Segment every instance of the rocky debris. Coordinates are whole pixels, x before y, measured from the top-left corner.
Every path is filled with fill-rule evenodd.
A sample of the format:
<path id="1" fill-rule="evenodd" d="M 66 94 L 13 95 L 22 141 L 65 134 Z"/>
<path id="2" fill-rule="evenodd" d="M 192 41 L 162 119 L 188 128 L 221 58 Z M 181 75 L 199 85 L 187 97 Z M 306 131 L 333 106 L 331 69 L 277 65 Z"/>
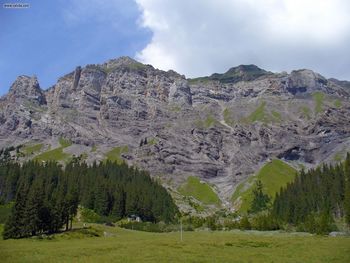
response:
<path id="1" fill-rule="evenodd" d="M 19 76 L 7 94 L 0 99 L 0 147 L 23 144 L 32 141 L 40 141 L 48 145 L 62 137 L 72 141 L 73 145 L 64 149 L 66 153 L 84 156 L 88 162 L 105 159 L 104 154 L 115 147 L 128 146 L 128 150 L 119 156 L 127 162 L 150 171 L 152 175 L 160 177 L 175 190 L 192 174 L 211 184 L 224 202 L 229 201 L 235 186 L 252 174 L 266 162 L 274 158 L 280 158 L 295 165 L 301 164 L 307 167 L 312 167 L 325 160 L 331 160 L 338 150 L 349 149 L 350 133 L 350 91 L 344 83 L 333 79 L 328 80 L 309 70 L 303 70 L 274 74 L 251 65 L 235 67 L 223 74 L 214 74 L 208 77 L 189 80 L 174 71 L 162 71 L 140 63 L 126 56 L 102 64 L 78 67 L 72 72 L 60 78 L 54 86 L 45 91 L 41 90 L 36 77 Z M 316 102 L 313 96 L 315 92 L 324 93 L 322 101 Z M 99 150 L 93 151 L 95 145 Z"/>

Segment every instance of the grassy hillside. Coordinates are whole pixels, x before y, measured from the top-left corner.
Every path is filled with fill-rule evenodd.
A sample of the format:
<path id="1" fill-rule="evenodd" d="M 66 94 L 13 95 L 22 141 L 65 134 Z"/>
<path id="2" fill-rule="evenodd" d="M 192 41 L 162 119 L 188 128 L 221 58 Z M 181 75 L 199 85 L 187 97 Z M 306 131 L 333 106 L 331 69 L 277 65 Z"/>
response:
<path id="1" fill-rule="evenodd" d="M 66 153 L 63 152 L 63 149 L 70 146 L 72 144 L 70 141 L 63 138 L 61 138 L 59 139 L 60 147 L 42 153 L 35 157 L 34 159 L 40 161 L 48 161 L 52 160 L 57 161 L 68 161 L 70 157 L 70 155 Z"/>
<path id="2" fill-rule="evenodd" d="M 261 180 L 264 186 L 264 192 L 271 196 L 273 198 L 280 188 L 293 180 L 296 174 L 296 170 L 283 161 L 275 159 L 264 165 L 257 174 L 239 185 L 238 186 L 232 197 L 232 200 L 235 204 L 238 209 L 239 206 L 239 211 L 245 212 L 249 209 L 252 199 L 252 191 L 254 187 L 256 180 Z"/>
<path id="3" fill-rule="evenodd" d="M 200 182 L 199 178 L 192 176 L 188 177 L 188 178 L 186 183 L 178 189 L 181 194 L 185 196 L 191 196 L 202 202 L 204 204 L 219 204 L 220 200 L 216 194 L 213 190 L 207 183 L 201 182 Z"/>
<path id="4" fill-rule="evenodd" d="M 41 142 L 40 144 L 36 144 L 32 145 L 34 144 L 24 146 L 21 150 L 24 154 L 28 156 L 29 155 L 31 155 L 35 153 L 40 152 L 43 146 L 43 145 Z"/>
<path id="5" fill-rule="evenodd" d="M 116 147 L 114 148 L 110 151 L 106 153 L 106 159 L 108 160 L 117 162 L 119 164 L 123 162 L 123 160 L 121 156 L 122 153 L 127 153 L 129 151 L 128 146 L 119 146 L 121 147 Z"/>
<path id="6" fill-rule="evenodd" d="M 162 233 L 152 233 L 127 230 L 116 227 L 108 227 L 100 225 L 93 225 L 86 229 L 77 229 L 71 232 L 56 235 L 51 240 L 34 238 L 17 240 L 0 240 L 0 255 L 2 263 L 31 262 L 255 262 L 306 262 L 310 263 L 331 262 L 350 262 L 350 239 L 345 237 L 320 237 L 267 232 L 216 231 L 212 232 L 208 231 L 184 232 L 182 243 L 180 239 L 180 232 Z"/>

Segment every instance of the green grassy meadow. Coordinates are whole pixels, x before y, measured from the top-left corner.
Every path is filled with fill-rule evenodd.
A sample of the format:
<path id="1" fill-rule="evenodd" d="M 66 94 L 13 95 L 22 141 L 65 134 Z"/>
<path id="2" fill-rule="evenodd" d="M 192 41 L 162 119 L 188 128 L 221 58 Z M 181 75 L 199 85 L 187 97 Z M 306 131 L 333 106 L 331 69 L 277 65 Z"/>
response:
<path id="1" fill-rule="evenodd" d="M 187 182 L 178 189 L 181 194 L 185 196 L 191 196 L 202 202 L 204 204 L 219 204 L 220 200 L 216 194 L 213 190 L 207 183 L 201 182 L 200 182 L 199 178 L 192 176 L 187 177 Z"/>
<path id="2" fill-rule="evenodd" d="M 252 194 L 256 180 L 260 180 L 263 184 L 264 188 L 264 192 L 268 194 L 270 197 L 274 198 L 275 194 L 279 191 L 281 187 L 286 185 L 293 180 L 296 174 L 296 170 L 281 160 L 275 159 L 268 163 L 263 166 L 259 171 L 256 176 L 250 177 L 249 176 L 248 180 L 240 184 L 236 189 L 232 197 L 232 201 L 235 202 L 238 198 L 242 201 L 238 210 L 242 212 L 246 212 L 249 208 L 253 198 L 253 194 Z"/>
<path id="3" fill-rule="evenodd" d="M 183 233 L 183 241 L 181 242 L 179 232 L 163 233 L 149 233 L 99 225 L 93 225 L 92 229 L 76 231 L 55 235 L 51 240 L 34 238 L 15 240 L 0 240 L 0 258 L 3 263 L 9 262 L 13 263 L 20 262 L 294 262 L 313 262 L 317 263 L 324 262 L 350 262 L 350 237 L 326 237 L 272 232 L 240 231 L 200 231 Z"/>

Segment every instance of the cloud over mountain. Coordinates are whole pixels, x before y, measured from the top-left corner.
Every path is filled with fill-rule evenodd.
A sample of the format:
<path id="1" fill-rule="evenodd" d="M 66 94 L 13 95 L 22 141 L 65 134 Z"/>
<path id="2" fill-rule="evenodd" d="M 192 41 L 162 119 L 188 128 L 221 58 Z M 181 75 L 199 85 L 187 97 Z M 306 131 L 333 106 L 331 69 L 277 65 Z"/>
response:
<path id="1" fill-rule="evenodd" d="M 333 76 L 350 79 L 350 48 L 348 44 L 350 37 L 350 3 L 346 0 L 324 0 L 320 1 L 312 0 L 264 0 L 260 1 L 246 0 L 219 0 L 215 1 L 203 0 L 184 1 L 136 0 L 142 12 L 141 25 L 153 31 L 153 37 L 150 43 L 135 56 L 141 61 L 152 64 L 162 69 L 174 69 L 189 76 L 196 76 L 208 74 L 214 71 L 224 71 L 233 65 L 242 64 L 256 64 L 267 69 L 279 71 L 300 68 L 311 68 L 328 76 Z"/>

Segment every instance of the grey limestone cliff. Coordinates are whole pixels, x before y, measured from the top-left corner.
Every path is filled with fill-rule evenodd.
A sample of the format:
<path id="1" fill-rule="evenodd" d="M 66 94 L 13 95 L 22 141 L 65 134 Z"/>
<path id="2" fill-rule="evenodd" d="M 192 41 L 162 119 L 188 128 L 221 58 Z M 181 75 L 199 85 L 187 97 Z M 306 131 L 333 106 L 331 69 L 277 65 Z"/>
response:
<path id="1" fill-rule="evenodd" d="M 67 138 L 74 144 L 64 150 L 71 154 L 85 153 L 87 162 L 103 160 L 106 153 L 116 147 L 127 146 L 128 151 L 121 154 L 121 158 L 131 164 L 147 169 L 155 176 L 159 176 L 164 183 L 175 189 L 190 175 L 196 176 L 211 184 L 222 200 L 229 200 L 236 184 L 253 174 L 264 163 L 274 158 L 283 159 L 295 166 L 313 167 L 326 160 L 332 160 L 333 156 L 350 148 L 350 91 L 348 82 L 325 78 L 310 70 L 299 70 L 289 73 L 271 73 L 252 65 L 235 67 L 224 73 L 196 79 L 188 79 L 173 71 L 164 72 L 126 57 L 122 57 L 102 64 L 78 67 L 72 72 L 60 78 L 54 86 L 46 90 L 41 89 L 36 77 L 19 76 L 8 92 L 0 101 L 0 147 L 40 142 L 53 147 L 59 138 Z M 146 137 L 148 142 L 140 144 Z"/>

